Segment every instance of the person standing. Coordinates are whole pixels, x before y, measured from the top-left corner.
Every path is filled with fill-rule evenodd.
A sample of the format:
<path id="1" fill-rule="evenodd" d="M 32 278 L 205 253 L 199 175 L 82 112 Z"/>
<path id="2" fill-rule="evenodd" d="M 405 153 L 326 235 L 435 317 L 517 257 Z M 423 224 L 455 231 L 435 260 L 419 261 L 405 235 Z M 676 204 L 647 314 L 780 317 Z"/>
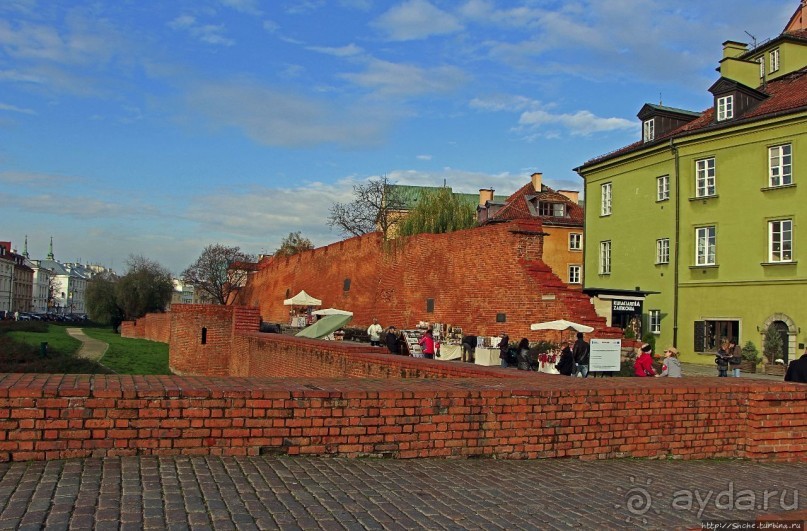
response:
<path id="1" fill-rule="evenodd" d="M 389 326 L 386 332 L 385 343 L 388 349 L 391 354 L 400 354 L 400 343 L 397 332 L 396 328 L 393 326 Z"/>
<path id="2" fill-rule="evenodd" d="M 373 318 L 373 323 L 368 327 L 367 332 L 369 336 L 371 346 L 380 346 L 380 336 L 383 330 L 382 326 L 378 322 L 377 318 Z"/>
<path id="3" fill-rule="evenodd" d="M 790 362 L 785 375 L 784 381 L 792 382 L 807 383 L 807 349 L 805 349 L 804 354 L 797 360 Z"/>
<path id="4" fill-rule="evenodd" d="M 572 376 L 575 368 L 574 356 L 568 340 L 564 340 L 562 343 L 562 349 L 560 355 L 559 361 L 556 365 L 556 368 L 561 375 Z"/>
<path id="5" fill-rule="evenodd" d="M 424 358 L 434 359 L 435 351 L 435 344 L 433 336 L 433 331 L 430 326 L 418 342 L 421 347 Z"/>
<path id="6" fill-rule="evenodd" d="M 678 352 L 676 348 L 670 347 L 664 351 L 665 358 L 663 362 L 661 374 L 657 374 L 656 377 L 682 377 L 682 370 L 680 362 L 678 358 Z"/>
<path id="7" fill-rule="evenodd" d="M 530 365 L 528 356 L 530 348 L 528 339 L 522 338 L 518 344 L 517 349 L 517 366 L 519 370 L 530 370 Z"/>
<path id="8" fill-rule="evenodd" d="M 462 352 L 462 356 L 461 358 L 462 362 L 475 362 L 475 351 L 477 344 L 478 338 L 474 335 L 467 335 L 462 338 L 462 343 L 461 348 Z"/>
<path id="9" fill-rule="evenodd" d="M 509 347 L 509 337 L 506 332 L 502 332 L 500 339 L 499 345 L 500 355 L 501 367 L 505 368 L 508 367 Z"/>
<path id="10" fill-rule="evenodd" d="M 575 371 L 575 375 L 580 375 L 584 378 L 587 378 L 589 371 L 590 349 L 589 343 L 584 340 L 584 336 L 582 332 L 578 332 L 576 341 L 572 349 L 574 359 L 576 366 Z"/>
<path id="11" fill-rule="evenodd" d="M 635 361 L 634 366 L 634 375 L 638 377 L 651 377 L 656 375 L 655 369 L 653 368 L 652 349 L 650 345 L 646 343 L 642 345 L 640 352 Z"/>
<path id="12" fill-rule="evenodd" d="M 729 364 L 729 360 L 730 356 L 728 352 L 729 345 L 728 340 L 723 339 L 721 346 L 718 350 L 716 355 L 715 362 L 718 368 L 718 377 L 727 377 L 727 372 Z"/>

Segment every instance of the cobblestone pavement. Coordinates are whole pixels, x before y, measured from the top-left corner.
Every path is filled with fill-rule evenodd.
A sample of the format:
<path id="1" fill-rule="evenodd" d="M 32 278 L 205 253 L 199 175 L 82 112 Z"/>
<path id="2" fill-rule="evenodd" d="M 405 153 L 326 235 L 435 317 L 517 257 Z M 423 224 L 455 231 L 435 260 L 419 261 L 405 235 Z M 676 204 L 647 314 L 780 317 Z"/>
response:
<path id="1" fill-rule="evenodd" d="M 571 460 L 510 461 L 496 460 L 402 460 L 264 457 L 247 458 L 175 457 L 110 458 L 0 464 L 0 529 L 132 529 L 219 530 L 262 529 L 389 530 L 412 529 L 670 529 L 697 526 L 705 519 L 752 520 L 757 513 L 784 512 L 807 506 L 807 464 L 777 464 L 730 460 L 696 461 L 614 460 L 590 462 Z"/>

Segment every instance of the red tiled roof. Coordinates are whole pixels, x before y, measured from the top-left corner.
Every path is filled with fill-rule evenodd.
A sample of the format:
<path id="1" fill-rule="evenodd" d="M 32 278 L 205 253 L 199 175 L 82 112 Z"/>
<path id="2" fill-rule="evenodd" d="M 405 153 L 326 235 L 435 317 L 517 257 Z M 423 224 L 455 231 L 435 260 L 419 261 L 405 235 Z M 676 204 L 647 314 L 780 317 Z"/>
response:
<path id="1" fill-rule="evenodd" d="M 581 167 L 608 160 L 617 156 L 629 153 L 646 146 L 654 146 L 673 138 L 678 138 L 704 130 L 730 127 L 740 123 L 768 118 L 784 113 L 796 112 L 807 108 L 807 67 L 769 82 L 765 86 L 756 89 L 769 96 L 737 119 L 717 124 L 714 119 L 714 108 L 710 108 L 702 112 L 698 118 L 664 135 L 659 136 L 652 143 L 636 142 L 612 152 L 587 161 Z M 807 30 L 800 30 L 799 33 L 807 34 Z"/>
<path id="2" fill-rule="evenodd" d="M 584 214 L 582 207 L 565 196 L 544 185 L 541 192 L 537 195 L 532 182 L 528 182 L 507 199 L 504 206 L 493 216 L 492 220 L 502 221 L 507 220 L 520 220 L 534 219 L 527 202 L 527 196 L 538 195 L 540 201 L 560 202 L 566 204 L 569 217 L 559 218 L 551 216 L 538 216 L 544 224 L 553 225 L 561 225 L 582 226 Z"/>

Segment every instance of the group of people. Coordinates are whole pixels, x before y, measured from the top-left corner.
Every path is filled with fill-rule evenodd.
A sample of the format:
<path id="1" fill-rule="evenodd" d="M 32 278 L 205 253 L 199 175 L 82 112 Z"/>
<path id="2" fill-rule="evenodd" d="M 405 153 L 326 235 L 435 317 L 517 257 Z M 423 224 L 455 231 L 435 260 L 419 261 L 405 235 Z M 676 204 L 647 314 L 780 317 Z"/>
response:
<path id="1" fill-rule="evenodd" d="M 578 332 L 573 346 L 567 339 L 562 342 L 562 347 L 556 368 L 561 375 L 572 376 L 579 376 L 585 378 L 589 376 L 590 352 L 590 344 L 584 340 L 584 336 L 582 332 Z"/>
<path id="2" fill-rule="evenodd" d="M 372 323 L 367 330 L 371 346 L 381 346 L 382 334 L 384 334 L 384 341 L 385 345 L 391 354 L 408 354 L 407 341 L 402 332 L 397 330 L 395 326 L 389 326 L 386 330 L 386 335 L 383 327 L 378 323 L 378 319 L 374 318 Z M 421 346 L 422 357 L 430 359 L 434 359 L 435 355 L 439 350 L 439 342 L 435 340 L 433 329 L 430 325 L 417 342 Z"/>
<path id="3" fill-rule="evenodd" d="M 729 368 L 732 370 L 732 376 L 737 377 L 741 375 L 740 365 L 742 361 L 742 352 L 740 348 L 737 344 L 737 340 L 733 338 L 723 340 L 720 347 L 717 352 L 715 362 L 717 365 L 719 377 L 727 377 Z"/>

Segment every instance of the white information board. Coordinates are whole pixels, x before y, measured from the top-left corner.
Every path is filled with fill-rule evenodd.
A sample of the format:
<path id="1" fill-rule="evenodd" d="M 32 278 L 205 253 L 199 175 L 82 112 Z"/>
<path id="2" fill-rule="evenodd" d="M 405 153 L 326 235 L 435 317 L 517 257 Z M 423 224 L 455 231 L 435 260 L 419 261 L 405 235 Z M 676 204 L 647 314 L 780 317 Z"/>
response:
<path id="1" fill-rule="evenodd" d="M 621 363 L 621 339 L 590 339 L 590 357 L 589 372 L 604 371 L 619 371 Z"/>

